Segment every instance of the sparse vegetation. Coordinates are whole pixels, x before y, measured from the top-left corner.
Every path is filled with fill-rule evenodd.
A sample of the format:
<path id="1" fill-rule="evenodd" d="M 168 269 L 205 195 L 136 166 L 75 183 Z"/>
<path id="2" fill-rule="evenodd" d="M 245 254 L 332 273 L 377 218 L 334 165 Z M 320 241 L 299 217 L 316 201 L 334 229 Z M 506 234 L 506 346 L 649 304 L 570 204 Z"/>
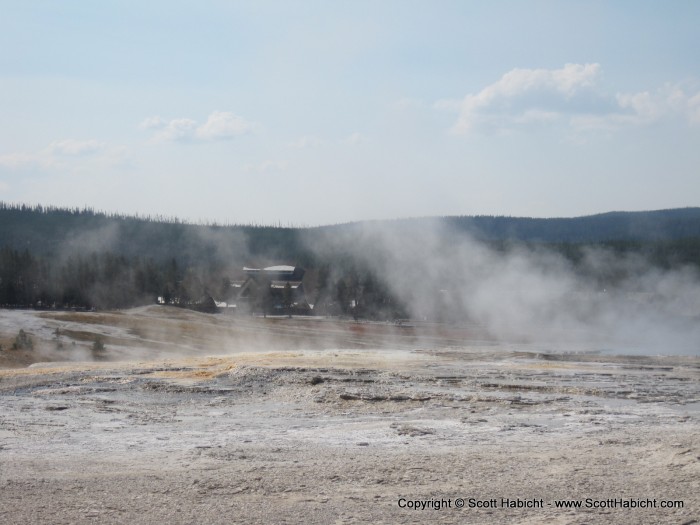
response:
<path id="1" fill-rule="evenodd" d="M 92 350 L 93 354 L 101 354 L 105 352 L 106 348 L 104 344 L 103 340 L 101 336 L 97 336 L 95 340 L 92 345 Z"/>
<path id="2" fill-rule="evenodd" d="M 34 348 L 34 344 L 29 334 L 22 329 L 20 329 L 19 332 L 14 341 L 12 347 L 13 350 L 31 350 Z"/>
<path id="3" fill-rule="evenodd" d="M 64 345 L 62 340 L 61 339 L 61 332 L 59 328 L 57 327 L 54 332 L 54 337 L 55 349 L 58 350 L 62 350 L 64 349 Z"/>

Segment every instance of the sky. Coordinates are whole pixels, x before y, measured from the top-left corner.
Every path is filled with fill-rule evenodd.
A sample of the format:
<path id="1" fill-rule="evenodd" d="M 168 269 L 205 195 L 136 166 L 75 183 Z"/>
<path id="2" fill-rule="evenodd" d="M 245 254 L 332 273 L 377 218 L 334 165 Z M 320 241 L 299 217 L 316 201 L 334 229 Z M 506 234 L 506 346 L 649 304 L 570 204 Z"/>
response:
<path id="1" fill-rule="evenodd" d="M 444 215 L 500 215 L 542 217 L 569 217 L 619 210 L 648 210 L 700 205 L 700 1 L 466 1 L 361 0 L 345 1 L 183 1 L 0 0 L 0 201 L 65 206 L 203 221 L 309 226 L 361 220 Z"/>

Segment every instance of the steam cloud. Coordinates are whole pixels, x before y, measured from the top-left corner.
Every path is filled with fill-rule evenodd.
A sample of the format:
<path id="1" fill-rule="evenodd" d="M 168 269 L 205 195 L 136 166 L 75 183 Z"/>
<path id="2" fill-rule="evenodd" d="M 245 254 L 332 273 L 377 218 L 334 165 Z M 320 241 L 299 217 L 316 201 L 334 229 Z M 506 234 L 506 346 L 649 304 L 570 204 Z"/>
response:
<path id="1" fill-rule="evenodd" d="M 457 324 L 476 324 L 496 340 L 513 344 L 530 343 L 553 350 L 610 351 L 617 353 L 676 355 L 696 355 L 700 353 L 700 277 L 697 268 L 659 269 L 640 256 L 622 255 L 601 249 L 587 248 L 576 267 L 565 257 L 548 249 L 520 245 L 498 248 L 452 229 L 445 222 L 423 220 L 371 223 L 304 231 L 301 236 L 310 252 L 319 261 L 348 261 L 370 270 L 408 310 L 414 320 L 440 319 Z M 199 270 L 206 273 L 215 268 L 217 277 L 256 259 L 271 263 L 279 262 L 252 254 L 244 232 L 218 228 L 183 227 L 182 233 L 192 257 L 210 262 Z M 209 335 L 204 331 L 189 343 L 185 336 L 182 351 L 196 349 L 219 353 L 251 348 L 274 348 L 281 332 L 264 334 L 261 327 L 239 315 L 219 326 Z M 110 224 L 66 240 L 62 259 L 76 253 L 89 253 L 117 248 L 127 241 L 116 225 Z M 292 335 L 298 348 L 338 348 L 347 343 L 342 338 L 334 340 L 331 334 L 316 334 L 305 342 L 296 333 Z M 225 325 L 231 323 L 247 334 L 244 340 L 232 340 Z M 340 276 L 341 269 L 331 267 L 330 283 Z M 146 324 L 142 330 L 144 334 L 159 330 Z M 283 334 L 284 344 L 291 344 L 291 333 Z M 147 338 L 160 340 L 162 334 L 153 333 Z M 96 296 L 104 292 L 98 287 L 90 292 Z M 613 288 L 606 285 L 610 279 L 616 283 Z M 204 281 L 204 275 L 190 277 Z"/>
<path id="2" fill-rule="evenodd" d="M 664 271 L 652 266 L 640 256 L 621 256 L 602 249 L 588 248 L 576 271 L 566 258 L 550 250 L 520 247 L 499 250 L 435 221 L 418 227 L 401 222 L 385 225 L 369 223 L 329 235 L 322 240 L 312 243 L 312 249 L 322 254 L 352 250 L 350 256 L 370 267 L 408 307 L 416 320 L 429 317 L 440 311 L 453 312 L 463 319 L 480 324 L 497 340 L 518 342 L 527 341 L 576 346 L 584 350 L 611 350 L 615 352 L 673 355 L 697 355 L 700 351 L 700 278 L 696 269 L 684 268 L 672 271 Z M 592 276 L 616 275 L 615 289 L 606 289 Z"/>

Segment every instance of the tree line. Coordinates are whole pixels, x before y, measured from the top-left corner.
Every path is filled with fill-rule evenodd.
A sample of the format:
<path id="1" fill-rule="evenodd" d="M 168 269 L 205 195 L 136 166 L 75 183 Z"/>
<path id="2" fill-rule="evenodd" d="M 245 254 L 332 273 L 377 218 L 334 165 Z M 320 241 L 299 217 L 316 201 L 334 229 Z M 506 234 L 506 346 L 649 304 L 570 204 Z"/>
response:
<path id="1" fill-rule="evenodd" d="M 165 219 L 110 215 L 90 210 L 16 206 L 0 203 L 0 307 L 124 308 L 158 302 L 185 306 L 195 304 L 205 295 L 225 302 L 232 297 L 231 279 L 240 278 L 242 266 L 287 263 L 307 269 L 304 285 L 308 301 L 317 313 L 383 319 L 407 317 L 409 307 L 393 293 L 384 276 L 375 272 L 366 255 L 357 253 L 359 243 L 353 242 L 354 231 L 360 231 L 360 225 L 344 225 L 303 229 L 248 225 L 234 226 L 196 225 Z M 591 249 L 601 249 L 619 259 L 635 256 L 660 269 L 690 266 L 700 270 L 700 234 L 681 237 L 670 235 L 657 239 L 622 238 L 591 242 L 526 240 L 493 234 L 494 238 L 481 240 L 494 251 L 505 254 L 514 249 L 545 249 L 558 253 L 570 262 L 573 270 L 597 287 L 612 287 L 626 278 L 627 266 L 590 267 L 586 263 L 586 253 Z M 700 216 L 695 220 L 695 209 L 660 212 L 677 231 L 692 234 L 700 223 Z M 390 221 L 392 234 L 410 236 L 425 220 Z M 447 218 L 444 222 L 455 239 L 465 234 L 463 218 Z M 309 248 L 322 236 L 345 239 L 340 245 L 321 250 Z M 269 310 L 270 298 L 260 292 L 251 302 L 260 313 Z M 511 218 L 481 218 L 487 222 L 511 224 Z M 622 216 L 628 227 L 639 232 L 641 224 L 630 226 L 628 214 Z"/>

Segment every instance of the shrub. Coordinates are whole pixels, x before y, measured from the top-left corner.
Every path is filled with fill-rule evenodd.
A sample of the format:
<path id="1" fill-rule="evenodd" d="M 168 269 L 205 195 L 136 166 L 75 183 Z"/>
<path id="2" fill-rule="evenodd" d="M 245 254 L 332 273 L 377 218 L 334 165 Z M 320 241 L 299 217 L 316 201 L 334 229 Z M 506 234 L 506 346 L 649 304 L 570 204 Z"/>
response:
<path id="1" fill-rule="evenodd" d="M 35 347 L 30 336 L 21 328 L 13 343 L 12 349 L 17 350 L 22 350 L 26 349 L 31 350 Z"/>
<path id="2" fill-rule="evenodd" d="M 98 353 L 103 353 L 105 350 L 105 346 L 101 337 L 97 335 L 97 337 L 93 343 L 92 348 L 93 353 L 100 354 Z"/>

